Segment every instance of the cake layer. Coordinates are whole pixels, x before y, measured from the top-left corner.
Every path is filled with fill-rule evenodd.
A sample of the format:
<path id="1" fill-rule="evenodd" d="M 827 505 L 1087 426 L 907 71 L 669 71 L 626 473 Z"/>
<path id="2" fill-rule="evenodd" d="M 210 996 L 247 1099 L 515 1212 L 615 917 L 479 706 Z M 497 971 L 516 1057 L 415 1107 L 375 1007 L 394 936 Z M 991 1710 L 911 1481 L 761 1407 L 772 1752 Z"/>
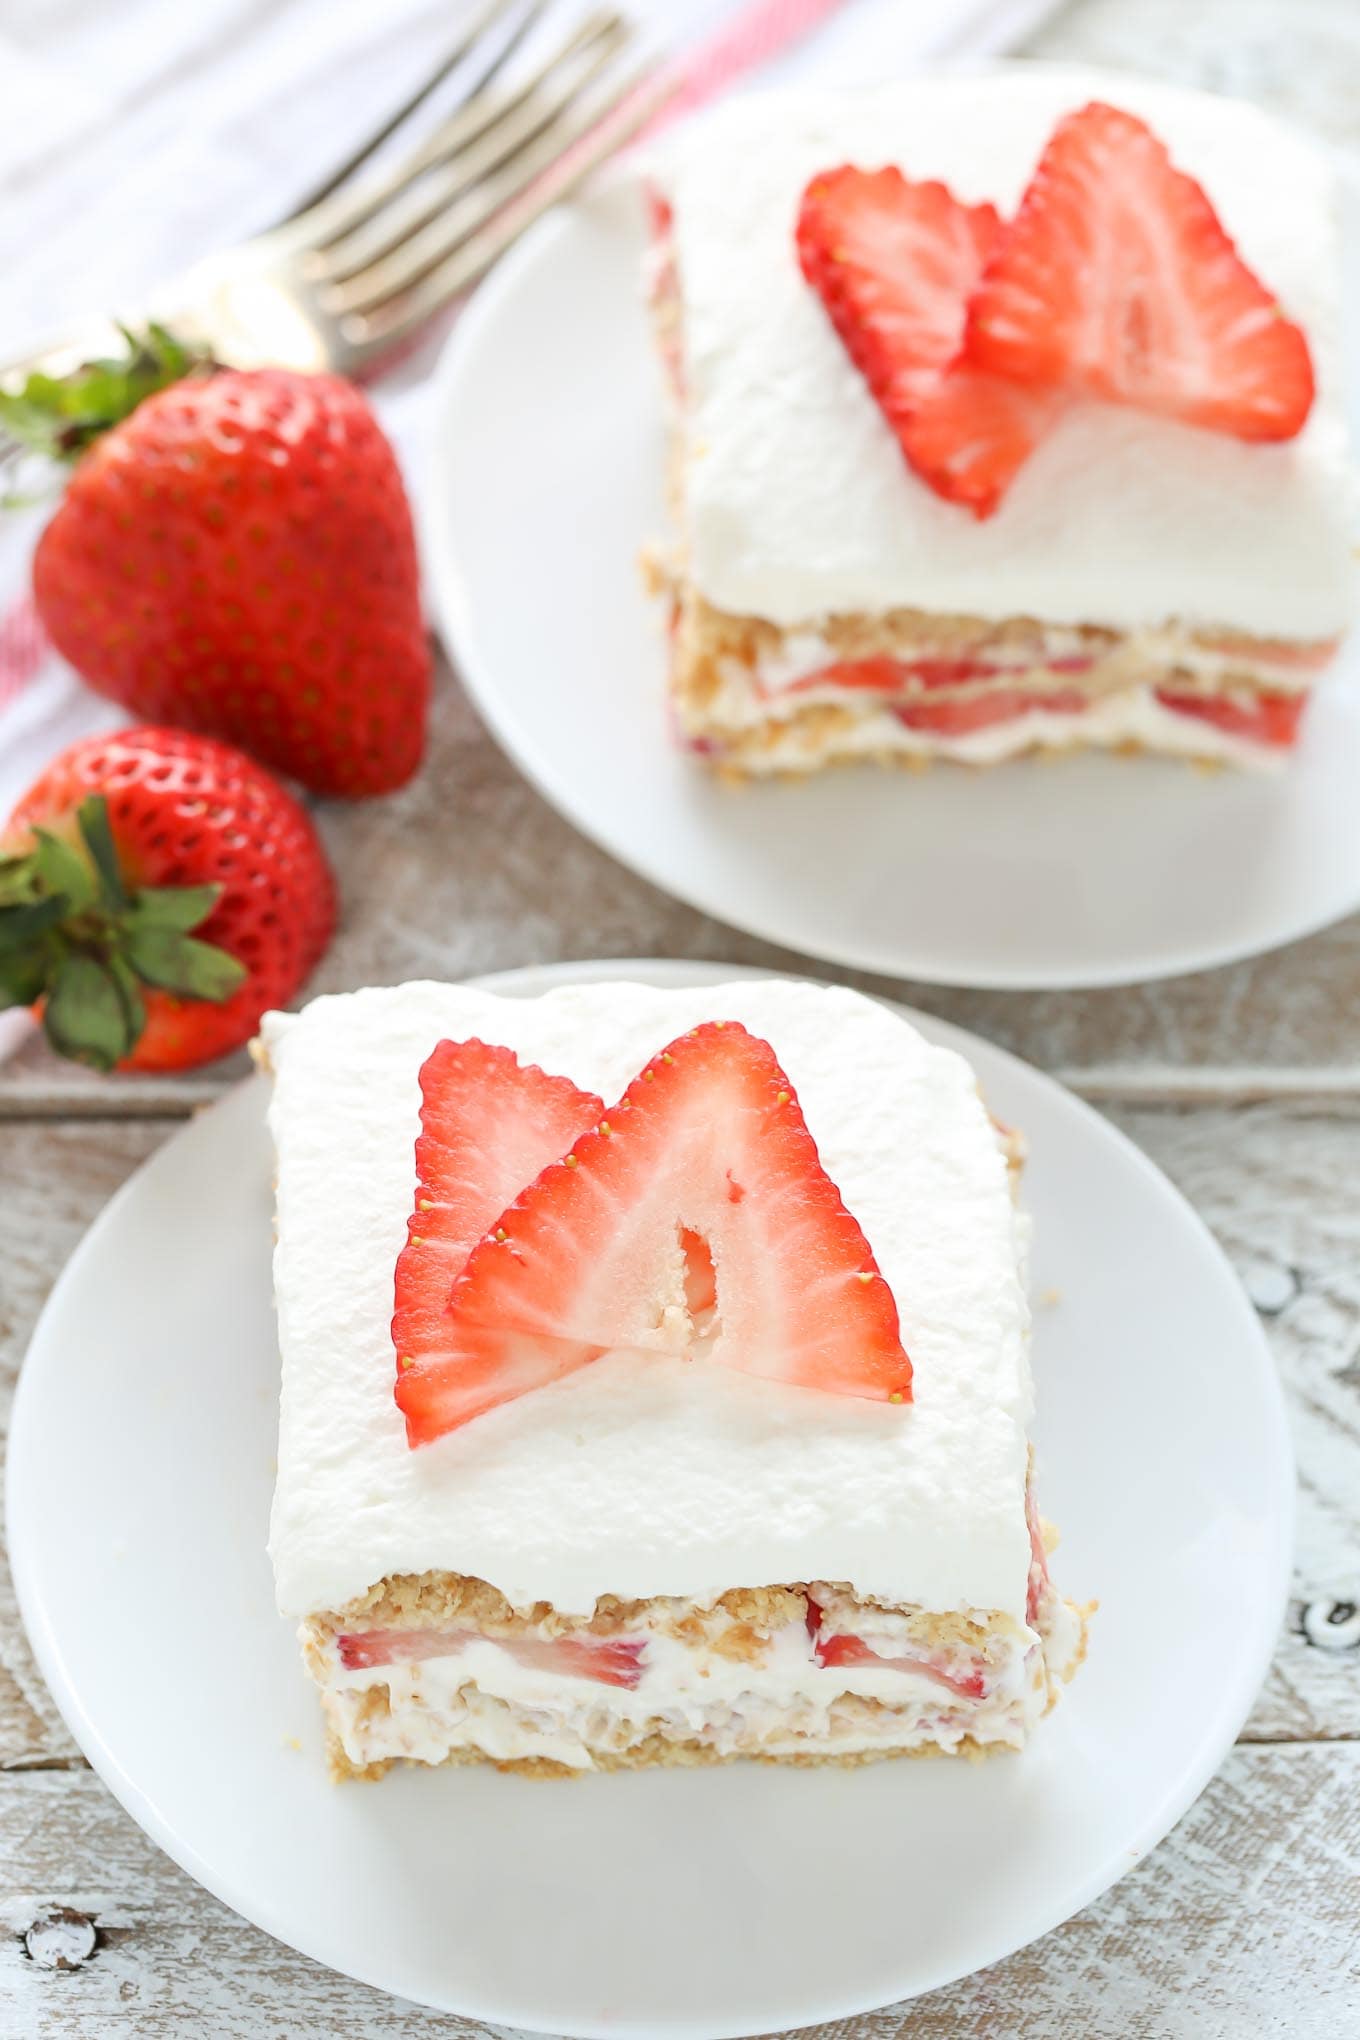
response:
<path id="1" fill-rule="evenodd" d="M 283 1369 L 278 1477 L 271 1540 L 281 1609 L 299 1617 L 342 1607 L 384 1578 L 441 1569 L 486 1580 L 518 1608 L 545 1601 L 563 1615 L 591 1615 L 600 1596 L 679 1597 L 703 1608 L 740 1580 L 758 1588 L 793 1579 L 844 1580 L 858 1596 L 939 1613 L 976 1609 L 1024 1622 L 1029 1555 L 1024 1506 L 1030 1389 L 1020 1251 L 1004 1156 L 964 1060 L 930 1044 L 889 1009 L 849 991 L 775 980 L 669 993 L 632 985 L 569 986 L 529 1001 L 430 983 L 318 999 L 297 1017 L 268 1016 L 262 1034 L 275 1078 L 270 1117 L 278 1154 L 277 1300 Z M 900 1408 L 796 1387 L 666 1355 L 614 1353 L 413 1452 L 393 1399 L 393 1274 L 411 1201 L 421 1065 L 441 1038 L 486 1040 L 613 1100 L 661 1047 L 702 1020 L 734 1019 L 770 1043 L 797 1094 L 824 1167 L 862 1229 L 894 1296 L 914 1373 L 914 1401 Z"/>
<path id="2" fill-rule="evenodd" d="M 679 736 L 701 754 L 752 772 L 806 769 L 838 758 L 939 756 L 983 765 L 1040 746 L 1134 745 L 1178 755 L 1252 765 L 1277 761 L 1294 741 L 1311 681 L 1334 648 L 1165 628 L 1131 633 L 1047 625 L 1023 617 L 990 626 L 980 619 L 909 612 L 831 619 L 820 629 L 784 633 L 758 619 L 724 616 L 683 586 L 672 586 L 671 684 Z"/>
<path id="3" fill-rule="evenodd" d="M 852 1759 L 933 1749 L 1019 1747 L 1084 1649 L 1084 1619 L 1039 1578 L 1025 1622 L 1001 1615 L 945 1616 L 860 1601 L 842 1584 L 731 1591 L 706 1610 L 678 1600 L 605 1601 L 590 1622 L 568 1621 L 542 1606 L 519 1614 L 481 1582 L 431 1575 L 389 1582 L 348 1609 L 303 1624 L 304 1658 L 321 1691 L 336 1771 L 349 1775 L 403 1760 L 433 1765 L 464 1757 L 583 1770 L 613 1764 L 738 1757 Z"/>
<path id="4" fill-rule="evenodd" d="M 651 584 L 672 603 L 672 642 L 683 707 L 687 701 L 711 707 L 726 723 L 752 719 L 783 702 L 792 707 L 810 697 L 831 698 L 845 687 L 947 698 L 1047 676 L 1053 686 L 1078 684 L 1106 693 L 1135 680 L 1156 680 L 1184 691 L 1214 692 L 1243 687 L 1303 695 L 1335 654 L 1335 641 L 1294 642 L 1256 638 L 1226 628 L 1192 631 L 1174 623 L 1130 632 L 1049 623 L 1023 615 L 990 622 L 983 618 L 913 610 L 827 618 L 818 626 L 785 631 L 754 617 L 736 616 L 714 609 L 691 587 L 654 561 Z"/>
<path id="5" fill-rule="evenodd" d="M 711 605 L 789 627 L 833 615 L 915 607 L 998 620 L 1020 616 L 1134 632 L 1166 625 L 1315 642 L 1339 635 L 1353 608 L 1352 499 L 1340 371 L 1333 171 L 1307 143 L 1254 108 L 1121 75 L 1020 67 L 983 78 L 932 77 L 861 95 L 762 94 L 731 102 L 657 151 L 650 171 L 672 206 L 684 393 L 679 491 L 689 578 Z M 1027 462 L 995 516 L 981 524 L 919 482 L 798 266 L 792 233 L 801 190 L 813 172 L 847 162 L 871 169 L 895 162 L 913 179 L 942 178 L 961 199 L 1012 211 L 1059 116 L 1098 97 L 1144 117 L 1206 191 L 1245 259 L 1306 331 L 1317 374 L 1318 396 L 1303 433 L 1287 443 L 1258 445 L 1098 402 L 1075 402 Z"/>

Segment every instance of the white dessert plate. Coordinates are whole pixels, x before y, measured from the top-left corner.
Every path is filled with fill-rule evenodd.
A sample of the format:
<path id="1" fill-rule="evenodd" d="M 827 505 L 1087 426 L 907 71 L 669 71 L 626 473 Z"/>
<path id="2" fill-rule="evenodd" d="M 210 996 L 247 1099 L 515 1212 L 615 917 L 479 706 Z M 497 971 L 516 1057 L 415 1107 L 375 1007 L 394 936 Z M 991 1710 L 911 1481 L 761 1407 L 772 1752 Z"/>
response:
<path id="1" fill-rule="evenodd" d="M 724 787 L 676 747 L 668 729 L 660 606 L 643 594 L 639 548 L 666 531 L 660 394 L 642 299 L 643 226 L 636 189 L 622 181 L 550 216 L 495 270 L 455 329 L 443 360 L 421 505 L 425 561 L 442 631 L 464 681 L 496 738 L 542 794 L 590 838 L 648 879 L 701 910 L 807 955 L 924 982 L 1005 988 L 1115 984 L 1198 970 L 1288 942 L 1360 907 L 1360 633 L 1354 636 L 1311 708 L 1299 752 L 1282 773 L 1203 773 L 1180 761 L 1090 755 L 976 771 L 940 765 L 927 774 L 844 767 L 803 782 Z M 1349 310 L 1360 292 L 1360 189 L 1345 176 Z M 1360 390 L 1360 316 L 1348 318 L 1353 390 Z"/>
<path id="2" fill-rule="evenodd" d="M 969 1054 L 997 1111 L 1029 1136 L 1027 1197 L 1036 1220 L 1037 1329 L 1039 1494 L 1063 1532 L 1058 1579 L 1069 1594 L 1101 1598 L 1088 1662 L 1023 1755 L 803 1770 L 751 1764 L 538 1782 L 478 1768 L 396 1772 L 379 1786 L 329 1784 L 317 1709 L 288 1625 L 275 1615 L 265 1541 L 273 1474 L 278 1376 L 269 1277 L 272 1159 L 263 1123 L 264 1080 L 248 1082 L 172 1137 L 111 1203 L 71 1260 L 45 1309 L 20 1376 L 8 1463 L 10 1549 L 21 1608 L 42 1671 L 79 1744 L 119 1800 L 176 1862 L 239 1913 L 311 1957 L 398 1996 L 512 2027 L 617 2040 L 722 2040 L 842 2017 L 931 1989 L 1002 1957 L 1084 1907 L 1158 1842 L 1201 1790 L 1239 1730 L 1271 1656 L 1282 1611 L 1290 1544 L 1292 1472 L 1280 1392 L 1258 1323 L 1217 1245 L 1175 1189 L 1105 1121 L 1046 1078 L 979 1040 L 917 1015 L 927 1033 Z M 668 985 L 721 981 L 730 968 L 648 962 L 530 969 L 486 982 L 525 995 L 569 979 L 630 976 Z"/>

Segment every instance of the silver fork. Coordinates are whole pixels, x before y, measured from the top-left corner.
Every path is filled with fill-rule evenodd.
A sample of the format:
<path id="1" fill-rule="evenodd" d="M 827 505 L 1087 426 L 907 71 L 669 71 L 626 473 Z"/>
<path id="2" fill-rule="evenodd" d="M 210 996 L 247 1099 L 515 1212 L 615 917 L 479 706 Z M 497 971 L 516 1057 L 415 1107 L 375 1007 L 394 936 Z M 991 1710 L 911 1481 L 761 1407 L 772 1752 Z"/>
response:
<path id="1" fill-rule="evenodd" d="M 673 87 L 669 73 L 654 61 L 619 69 L 633 29 L 621 15 L 604 9 L 585 18 L 529 75 L 504 84 L 500 79 L 548 0 L 487 0 L 432 77 L 296 213 L 250 241 L 205 259 L 156 293 L 129 327 L 155 319 L 224 365 L 331 369 L 360 380 L 373 374 L 439 310 L 474 284 L 520 234 L 651 119 Z M 437 87 L 466 61 L 475 74 L 462 101 L 410 155 L 389 171 L 356 176 Z M 110 350 L 118 328 L 102 318 L 90 328 L 0 369 L 0 387 L 17 389 L 32 370 L 56 374 Z"/>

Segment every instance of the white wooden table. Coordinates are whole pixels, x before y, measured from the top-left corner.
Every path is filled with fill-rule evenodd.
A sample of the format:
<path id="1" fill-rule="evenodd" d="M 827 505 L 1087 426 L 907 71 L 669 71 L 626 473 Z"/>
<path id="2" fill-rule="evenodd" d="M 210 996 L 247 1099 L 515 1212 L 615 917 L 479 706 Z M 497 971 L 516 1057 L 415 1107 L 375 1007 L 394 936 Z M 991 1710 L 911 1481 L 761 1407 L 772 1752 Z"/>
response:
<path id="1" fill-rule="evenodd" d="M 1295 1594 L 1269 1682 L 1224 1769 L 1173 1835 L 1100 1902 L 1007 1963 L 917 2003 L 831 2028 L 842 2040 L 1020 2040 L 1070 2034 L 1085 2040 L 1235 2040 L 1242 2035 L 1347 2040 L 1360 2033 L 1360 918 L 1283 952 L 1227 971 L 1127 992 L 1009 995 L 906 989 L 905 996 L 1052 1069 L 1129 1132 L 1186 1192 L 1224 1242 L 1262 1315 L 1289 1395 L 1302 1482 Z M 78 1756 L 36 1674 L 0 1567 L 0 2034 L 28 2040 L 193 2034 L 220 2040 L 328 2040 L 337 2033 L 470 2035 L 485 2029 L 402 2005 L 324 1971 L 235 1918 L 166 1860 L 122 1812 Z M 650 954 L 808 967 L 674 903 L 608 861 L 548 810 L 495 749 L 447 671 L 440 686 L 431 759 L 419 782 L 395 799 L 322 816 L 346 895 L 345 923 L 315 989 L 468 974 L 540 959 Z M 235 1068 L 174 1082 L 111 1084 L 53 1064 L 36 1044 L 0 1070 L 0 1385 L 6 1404 L 36 1313 L 69 1252 L 108 1197 L 183 1115 L 218 1093 Z M 1343 0 L 1078 0 L 1035 42 L 1036 53 L 1128 64 L 1258 98 L 1360 151 L 1360 9 Z"/>

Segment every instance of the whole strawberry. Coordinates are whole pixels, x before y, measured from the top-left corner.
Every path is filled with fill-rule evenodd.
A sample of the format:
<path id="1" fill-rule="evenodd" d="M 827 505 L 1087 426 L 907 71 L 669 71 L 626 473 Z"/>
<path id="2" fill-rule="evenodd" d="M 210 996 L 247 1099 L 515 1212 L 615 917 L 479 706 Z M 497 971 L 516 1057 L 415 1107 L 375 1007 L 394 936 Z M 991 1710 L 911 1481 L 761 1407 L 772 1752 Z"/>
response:
<path id="1" fill-rule="evenodd" d="M 313 824 L 298 802 L 257 763 L 220 741 L 146 726 L 81 741 L 58 758 L 23 797 L 0 837 L 0 1006 L 30 1005 L 40 1009 L 48 1039 L 59 1052 L 102 1069 L 168 1070 L 203 1063 L 249 1041 L 264 1010 L 288 1002 L 321 957 L 333 933 L 336 905 L 333 876 Z"/>
<path id="2" fill-rule="evenodd" d="M 130 388 L 131 415 L 118 418 L 120 384 L 113 364 L 95 364 L 108 371 L 95 393 L 110 400 L 93 429 L 70 413 L 78 398 L 64 395 L 63 428 L 45 442 L 78 459 L 64 498 L 40 539 L 33 568 L 36 605 L 54 644 L 91 686 L 143 717 L 224 737 L 317 793 L 357 796 L 385 793 L 409 780 L 423 753 L 430 671 L 410 510 L 395 459 L 363 394 L 340 378 L 279 370 L 195 372 L 147 396 Z M 26 394 L 27 412 L 42 415 L 40 391 Z"/>

